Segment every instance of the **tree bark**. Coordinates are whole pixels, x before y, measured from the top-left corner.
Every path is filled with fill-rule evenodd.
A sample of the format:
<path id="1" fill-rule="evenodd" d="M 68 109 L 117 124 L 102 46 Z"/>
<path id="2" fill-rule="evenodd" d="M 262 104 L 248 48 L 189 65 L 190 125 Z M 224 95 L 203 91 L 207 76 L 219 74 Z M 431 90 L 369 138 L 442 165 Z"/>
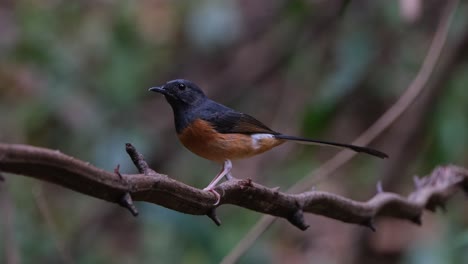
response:
<path id="1" fill-rule="evenodd" d="M 140 173 L 136 174 L 121 174 L 117 168 L 113 173 L 97 168 L 89 163 L 73 158 L 58 151 L 25 145 L 7 144 L 0 144 L 0 171 L 27 176 L 54 183 L 75 191 L 124 206 L 134 215 L 138 213 L 132 201 L 143 201 L 157 204 L 182 213 L 209 216 L 216 224 L 220 224 L 215 211 L 217 207 L 223 204 L 231 204 L 266 214 L 286 219 L 292 224 L 303 231 L 308 227 L 304 220 L 303 213 L 313 213 L 345 222 L 362 225 L 374 230 L 373 219 L 378 216 L 384 216 L 405 219 L 417 224 L 421 224 L 421 215 L 424 209 L 434 210 L 438 207 L 444 207 L 446 201 L 459 189 L 468 192 L 468 170 L 453 165 L 437 167 L 430 175 L 423 178 L 415 178 L 415 190 L 406 198 L 394 193 L 384 192 L 379 186 L 375 196 L 365 202 L 355 201 L 333 193 L 318 191 L 310 191 L 297 194 L 288 194 L 281 192 L 276 188 L 269 188 L 253 182 L 249 179 L 242 180 L 234 179 L 218 185 L 215 189 L 222 196 L 219 204 L 215 206 L 216 198 L 212 193 L 195 188 L 153 171 L 131 144 L 126 144 L 126 150 Z"/>

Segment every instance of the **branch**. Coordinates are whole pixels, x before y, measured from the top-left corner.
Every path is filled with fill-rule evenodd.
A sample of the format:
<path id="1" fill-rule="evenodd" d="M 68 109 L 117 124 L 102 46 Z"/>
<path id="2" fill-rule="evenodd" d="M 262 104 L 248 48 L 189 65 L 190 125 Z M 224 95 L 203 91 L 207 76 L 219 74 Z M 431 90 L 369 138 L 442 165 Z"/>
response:
<path id="1" fill-rule="evenodd" d="M 125 206 L 130 210 L 135 209 L 131 200 L 154 203 L 179 212 L 195 215 L 208 215 L 218 226 L 220 222 L 216 215 L 215 196 L 211 193 L 187 185 L 155 172 L 149 168 L 142 155 L 138 153 L 132 145 L 126 144 L 126 150 L 141 174 L 120 174 L 118 167 L 114 173 L 105 171 L 87 163 L 53 150 L 24 145 L 0 144 L 0 171 L 19 174 L 54 183 L 87 195 Z M 216 187 L 216 191 L 221 194 L 221 200 L 218 206 L 224 204 L 231 204 L 259 212 L 283 218 L 302 230 L 308 227 L 304 221 L 303 213 L 313 213 L 349 223 L 364 225 L 374 230 L 372 222 L 375 217 L 382 216 L 404 219 L 420 225 L 420 218 L 424 208 L 434 211 L 438 207 L 443 207 L 446 201 L 460 188 L 468 194 L 468 171 L 463 168 L 451 165 L 437 168 L 426 178 L 415 178 L 415 190 L 406 198 L 394 193 L 385 192 L 380 188 L 375 196 L 366 202 L 355 201 L 335 194 L 319 191 L 311 191 L 298 194 L 288 194 L 254 183 L 250 179 L 244 180 L 234 179 L 223 183 Z"/>

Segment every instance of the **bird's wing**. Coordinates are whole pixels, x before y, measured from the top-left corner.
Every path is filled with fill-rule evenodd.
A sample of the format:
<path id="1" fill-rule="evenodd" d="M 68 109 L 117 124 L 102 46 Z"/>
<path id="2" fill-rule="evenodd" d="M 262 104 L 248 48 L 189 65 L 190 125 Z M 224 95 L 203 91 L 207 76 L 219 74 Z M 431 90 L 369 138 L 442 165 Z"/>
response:
<path id="1" fill-rule="evenodd" d="M 236 133 L 249 134 L 264 133 L 276 135 L 281 134 L 274 131 L 253 117 L 249 115 L 235 111 L 218 111 L 204 117 L 203 119 L 211 123 L 216 130 L 221 133 Z"/>

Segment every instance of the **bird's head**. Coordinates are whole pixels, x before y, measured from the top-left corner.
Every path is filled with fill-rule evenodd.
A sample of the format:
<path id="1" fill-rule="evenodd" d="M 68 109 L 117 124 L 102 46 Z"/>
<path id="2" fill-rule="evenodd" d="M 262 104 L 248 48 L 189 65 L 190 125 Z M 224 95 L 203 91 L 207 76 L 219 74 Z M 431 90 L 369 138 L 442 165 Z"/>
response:
<path id="1" fill-rule="evenodd" d="M 195 84 L 187 80 L 181 79 L 177 79 L 168 82 L 162 86 L 156 87 L 150 87 L 149 91 L 157 92 L 163 94 L 170 105 L 174 108 L 182 108 L 191 106 L 195 106 L 201 103 L 206 97 L 202 90 Z"/>

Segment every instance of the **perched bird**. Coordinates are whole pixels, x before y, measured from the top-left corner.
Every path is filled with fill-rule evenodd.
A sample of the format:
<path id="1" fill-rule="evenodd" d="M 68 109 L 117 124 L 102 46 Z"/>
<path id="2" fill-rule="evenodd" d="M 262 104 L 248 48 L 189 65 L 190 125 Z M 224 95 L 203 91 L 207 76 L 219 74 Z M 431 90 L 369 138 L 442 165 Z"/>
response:
<path id="1" fill-rule="evenodd" d="M 163 94 L 173 110 L 177 135 L 184 146 L 194 153 L 206 159 L 224 164 L 222 169 L 204 190 L 212 192 L 217 198 L 215 205 L 219 202 L 220 196 L 214 189 L 217 183 L 224 177 L 231 179 L 232 160 L 247 158 L 262 153 L 288 141 L 293 141 L 298 143 L 319 145 L 350 149 L 359 152 L 363 152 L 381 158 L 389 157 L 384 153 L 370 148 L 346 144 L 285 135 L 271 129 L 253 117 L 235 110 L 209 99 L 195 83 L 182 79 L 168 81 L 164 86 L 150 88 L 149 90 Z"/>

